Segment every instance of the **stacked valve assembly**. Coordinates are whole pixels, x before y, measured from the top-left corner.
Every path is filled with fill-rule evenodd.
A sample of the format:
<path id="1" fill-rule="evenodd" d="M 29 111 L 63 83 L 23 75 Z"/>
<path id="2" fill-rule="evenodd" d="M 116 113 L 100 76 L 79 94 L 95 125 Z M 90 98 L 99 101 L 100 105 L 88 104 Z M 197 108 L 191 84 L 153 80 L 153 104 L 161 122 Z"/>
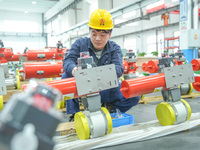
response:
<path id="1" fill-rule="evenodd" d="M 168 57 L 162 57 L 161 59 L 157 60 L 151 60 L 147 63 L 143 63 L 142 67 L 143 71 L 151 73 L 159 73 L 160 68 L 159 61 L 163 59 L 163 60 L 167 58 L 170 58 Z M 171 62 L 170 62 L 172 67 L 174 64 L 175 66 L 179 65 L 183 65 L 186 60 L 182 51 L 179 51 L 174 54 L 175 55 L 174 58 L 170 57 L 171 58 L 174 60 Z M 188 83 L 190 84 L 182 84 L 179 86 L 181 93 L 181 95 L 190 95 L 192 93 L 193 89 L 192 83 Z M 161 66 L 162 68 L 164 67 L 162 66 Z M 158 91 L 157 89 L 156 91 Z"/>
<path id="2" fill-rule="evenodd" d="M 126 54 L 126 56 L 123 61 L 123 65 L 124 71 L 123 75 L 125 80 L 128 79 L 134 78 L 136 77 L 135 72 L 136 71 L 138 67 L 136 63 L 137 59 L 136 58 L 135 52 L 134 54 L 133 50 L 129 50 Z"/>
<path id="3" fill-rule="evenodd" d="M 74 95 L 70 98 L 75 98 L 82 97 L 82 102 L 84 106 L 84 111 L 76 113 L 74 119 L 76 131 L 79 139 L 86 139 L 104 136 L 105 135 L 111 133 L 112 129 L 112 120 L 110 115 L 107 109 L 103 107 L 101 109 L 101 100 L 99 92 L 108 89 L 118 87 L 118 80 L 116 74 L 115 65 L 113 64 L 104 66 L 94 67 L 93 57 L 92 59 L 87 52 L 82 52 L 78 61 L 78 69 L 75 73 L 75 77 L 45 82 L 44 83 L 60 90 L 63 95 Z M 27 88 L 24 84 L 23 89 Z"/>
<path id="4" fill-rule="evenodd" d="M 171 125 L 180 123 L 185 121 L 189 119 L 191 115 L 191 109 L 189 105 L 185 100 L 181 99 L 181 96 L 180 89 L 177 87 L 182 85 L 187 84 L 194 82 L 194 76 L 192 66 L 192 64 L 187 64 L 176 66 L 174 66 L 173 58 L 162 58 L 158 60 L 158 68 L 159 74 L 143 77 L 132 79 L 124 80 L 121 85 L 121 91 L 123 95 L 127 98 L 133 97 L 146 94 L 151 93 L 156 89 L 154 88 L 162 88 L 162 94 L 164 102 L 161 103 L 157 105 L 156 112 L 157 117 L 160 123 L 165 126 L 167 125 Z"/>

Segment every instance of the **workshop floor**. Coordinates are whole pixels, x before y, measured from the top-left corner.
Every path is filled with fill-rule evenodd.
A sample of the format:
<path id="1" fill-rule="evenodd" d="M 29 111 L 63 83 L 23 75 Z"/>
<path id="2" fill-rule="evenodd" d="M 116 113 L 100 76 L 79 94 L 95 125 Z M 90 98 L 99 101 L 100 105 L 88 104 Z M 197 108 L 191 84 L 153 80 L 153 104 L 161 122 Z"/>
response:
<path id="1" fill-rule="evenodd" d="M 199 150 L 200 148 L 200 126 L 199 126 L 187 131 L 181 132 L 158 138 L 150 140 L 140 142 L 128 143 L 120 145 L 113 146 L 111 147 L 100 148 L 97 150 L 123 150 L 121 149 L 128 150 L 144 150 L 142 149 L 149 150 Z M 138 104 L 128 111 L 126 113 L 134 116 L 134 119 L 135 123 L 140 123 L 149 121 L 153 120 L 157 120 L 156 114 L 155 112 L 157 104 L 158 104 L 163 101 L 157 101 L 153 102 L 149 102 L 146 104 Z M 198 112 L 200 112 L 200 97 L 197 97 L 193 98 L 189 98 L 185 99 L 190 105 L 193 113 Z M 158 93 L 150 94 L 146 95 L 146 97 L 151 96 L 160 95 L 159 91 Z M 65 120 L 68 120 L 69 116 L 65 114 Z"/>

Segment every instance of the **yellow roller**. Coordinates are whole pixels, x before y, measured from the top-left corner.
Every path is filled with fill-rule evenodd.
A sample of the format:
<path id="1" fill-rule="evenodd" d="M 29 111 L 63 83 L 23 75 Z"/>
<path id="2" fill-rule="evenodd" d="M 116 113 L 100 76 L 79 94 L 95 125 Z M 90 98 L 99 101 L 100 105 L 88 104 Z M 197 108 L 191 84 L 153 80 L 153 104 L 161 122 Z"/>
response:
<path id="1" fill-rule="evenodd" d="M 20 83 L 20 79 L 19 70 L 17 68 L 16 73 L 17 85 L 17 89 L 20 89 L 21 88 Z"/>
<path id="2" fill-rule="evenodd" d="M 159 121 L 163 126 L 172 125 L 175 123 L 176 119 L 175 113 L 171 105 L 166 102 L 161 102 L 163 103 L 158 104 L 156 108 L 156 114 Z"/>
<path id="3" fill-rule="evenodd" d="M 190 89 L 187 95 L 190 95 L 193 91 L 193 86 L 191 82 L 190 85 Z"/>
<path id="4" fill-rule="evenodd" d="M 3 108 L 3 96 L 1 94 L 0 99 L 0 112 Z"/>
<path id="5" fill-rule="evenodd" d="M 105 107 L 101 107 L 101 109 L 104 113 L 106 116 L 108 124 L 108 130 L 107 134 L 110 134 L 112 131 L 113 126 L 112 121 L 112 120 L 111 116 L 109 112 Z"/>
<path id="6" fill-rule="evenodd" d="M 75 127 L 77 135 L 80 140 L 84 140 L 89 139 L 90 135 L 90 132 L 88 122 L 86 117 L 83 112 L 78 112 L 77 114 L 76 112 L 74 119 Z"/>
<path id="7" fill-rule="evenodd" d="M 190 105 L 187 103 L 188 102 L 183 99 L 181 99 L 182 103 L 187 107 L 188 115 L 186 121 L 190 119 L 192 111 L 191 112 L 191 108 Z"/>
<path id="8" fill-rule="evenodd" d="M 65 101 L 64 100 L 62 101 L 57 102 L 57 106 L 56 104 L 57 109 L 61 109 L 64 108 L 65 104 Z"/>
<path id="9" fill-rule="evenodd" d="M 141 98 L 142 101 L 145 97 L 145 95 L 142 95 Z"/>
<path id="10" fill-rule="evenodd" d="M 51 78 L 47 78 L 46 81 L 53 81 L 53 79 Z"/>

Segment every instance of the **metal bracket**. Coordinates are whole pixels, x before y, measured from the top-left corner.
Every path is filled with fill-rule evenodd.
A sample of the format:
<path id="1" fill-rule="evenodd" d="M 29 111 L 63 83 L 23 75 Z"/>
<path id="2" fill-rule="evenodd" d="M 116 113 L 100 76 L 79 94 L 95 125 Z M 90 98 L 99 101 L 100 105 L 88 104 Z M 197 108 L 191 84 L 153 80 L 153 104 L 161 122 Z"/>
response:
<path id="1" fill-rule="evenodd" d="M 99 93 L 94 93 L 96 94 L 92 94 L 85 96 L 87 97 L 82 97 L 81 99 L 85 110 L 89 110 L 91 112 L 99 111 L 101 108 L 101 98 Z"/>
<path id="2" fill-rule="evenodd" d="M 5 80 L 4 71 L 3 67 L 0 65 L 0 95 L 7 95 L 7 92 Z"/>
<path id="3" fill-rule="evenodd" d="M 19 55 L 19 62 L 27 62 L 27 57 L 22 56 L 24 55 Z"/>
<path id="4" fill-rule="evenodd" d="M 180 89 L 177 87 L 178 88 L 173 88 L 166 90 L 160 92 L 162 92 L 163 100 L 169 102 L 171 102 L 180 101 L 181 97 Z"/>
<path id="5" fill-rule="evenodd" d="M 186 64 L 182 65 L 176 66 L 164 68 L 163 67 L 165 79 L 166 84 L 166 88 L 169 88 L 185 84 L 194 82 L 194 75 L 192 67 L 192 64 Z"/>
<path id="6" fill-rule="evenodd" d="M 118 81 L 116 73 L 115 65 L 114 64 L 110 64 L 110 65 L 103 66 L 86 69 L 75 71 L 75 78 L 78 95 L 92 94 L 93 93 L 108 89 L 116 87 L 118 87 Z"/>

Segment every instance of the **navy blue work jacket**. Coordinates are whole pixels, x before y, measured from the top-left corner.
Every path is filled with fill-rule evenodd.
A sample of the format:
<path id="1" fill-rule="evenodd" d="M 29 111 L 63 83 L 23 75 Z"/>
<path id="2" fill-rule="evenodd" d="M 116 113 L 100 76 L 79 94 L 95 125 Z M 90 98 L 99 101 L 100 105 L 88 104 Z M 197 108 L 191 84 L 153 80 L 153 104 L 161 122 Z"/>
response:
<path id="1" fill-rule="evenodd" d="M 94 48 L 90 38 L 87 37 L 78 39 L 73 43 L 69 52 L 63 61 L 63 66 L 64 70 L 68 77 L 72 76 L 72 72 L 73 68 L 77 66 L 77 60 L 80 56 L 80 52 L 87 52 L 89 51 L 90 56 L 92 56 L 94 60 L 95 63 L 96 61 L 96 56 L 93 50 L 94 50 Z M 108 40 L 108 41 L 104 48 L 102 52 L 101 57 L 98 61 L 97 67 L 98 66 L 100 66 L 110 64 L 115 64 L 116 71 L 117 75 L 118 78 L 122 76 L 124 70 L 123 67 L 123 61 L 122 52 L 120 46 L 115 43 L 115 42 Z"/>

